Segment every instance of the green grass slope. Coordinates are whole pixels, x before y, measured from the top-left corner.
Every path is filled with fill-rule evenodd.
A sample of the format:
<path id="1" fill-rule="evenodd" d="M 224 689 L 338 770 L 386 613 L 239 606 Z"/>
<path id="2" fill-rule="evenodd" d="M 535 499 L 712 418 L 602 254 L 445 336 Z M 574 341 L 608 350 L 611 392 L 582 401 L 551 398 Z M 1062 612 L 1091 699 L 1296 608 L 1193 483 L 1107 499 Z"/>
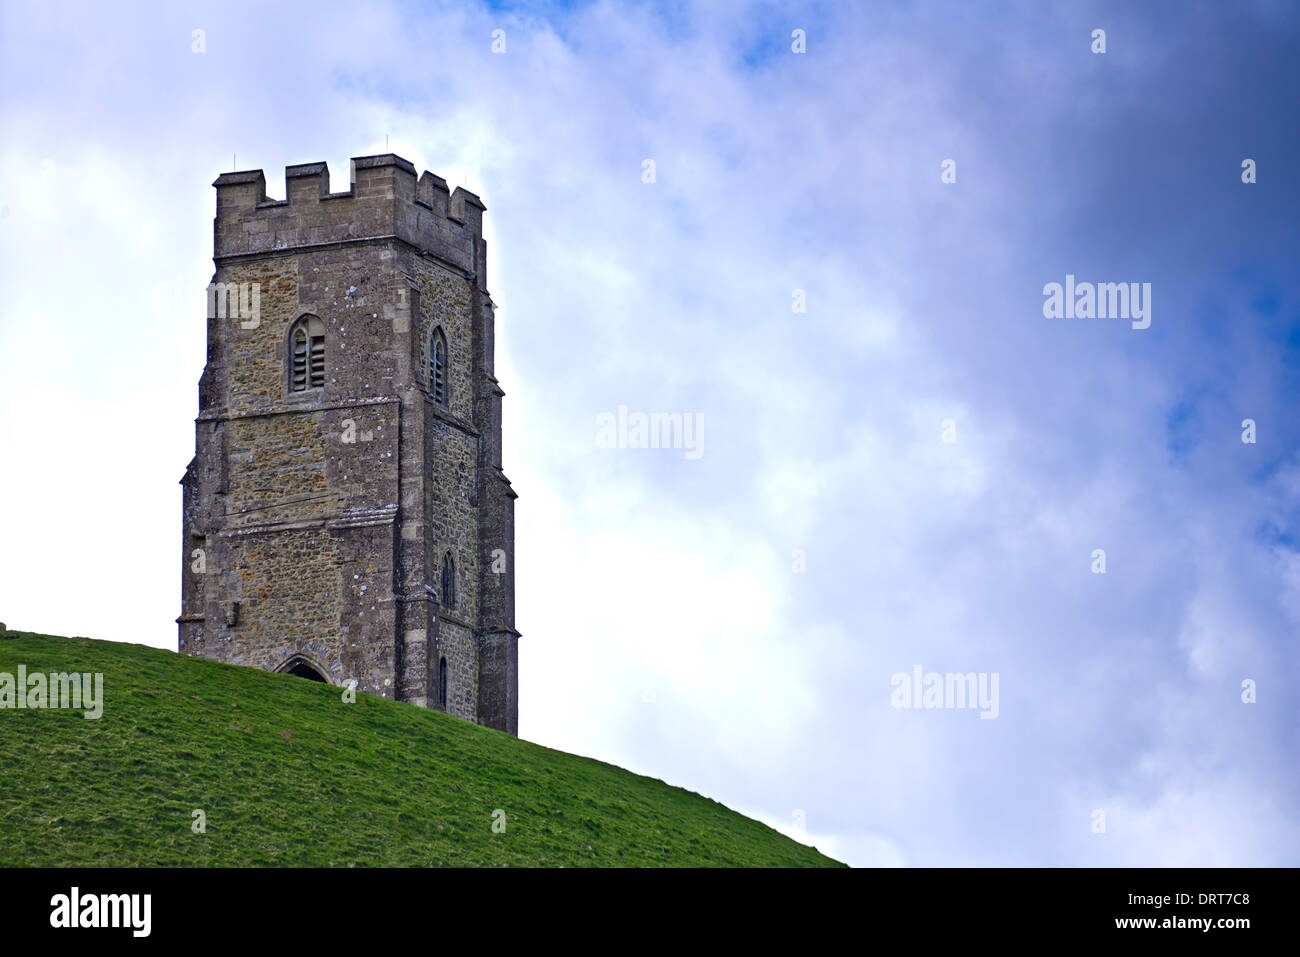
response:
<path id="1" fill-rule="evenodd" d="M 343 703 L 339 688 L 135 645 L 0 631 L 0 672 L 102 672 L 104 679 L 102 718 L 88 721 L 80 711 L 0 709 L 0 866 L 431 866 L 834 866 L 837 862 L 713 801 L 607 764 L 538 746 L 425 709 L 359 694 L 353 704 Z M 206 814 L 206 834 L 192 832 L 193 810 Z M 493 833 L 494 810 L 505 811 L 505 833 Z"/>

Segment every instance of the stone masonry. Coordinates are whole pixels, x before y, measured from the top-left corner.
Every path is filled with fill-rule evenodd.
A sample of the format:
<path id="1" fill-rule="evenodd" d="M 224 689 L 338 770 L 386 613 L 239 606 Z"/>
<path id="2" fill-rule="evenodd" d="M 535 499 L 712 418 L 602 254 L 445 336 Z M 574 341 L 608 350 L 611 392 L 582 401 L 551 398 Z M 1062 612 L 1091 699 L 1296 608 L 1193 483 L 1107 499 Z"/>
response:
<path id="1" fill-rule="evenodd" d="M 514 622 L 514 492 L 501 467 L 501 389 L 493 373 L 494 311 L 487 287 L 480 198 L 444 180 L 388 153 L 353 159 L 351 189 L 331 194 L 326 163 L 287 167 L 285 200 L 268 199 L 262 170 L 221 174 L 216 181 L 214 285 L 209 288 L 206 365 L 200 380 L 195 456 L 183 476 L 182 613 L 178 620 L 181 653 L 301 675 L 428 707 L 517 735 L 517 638 Z"/>

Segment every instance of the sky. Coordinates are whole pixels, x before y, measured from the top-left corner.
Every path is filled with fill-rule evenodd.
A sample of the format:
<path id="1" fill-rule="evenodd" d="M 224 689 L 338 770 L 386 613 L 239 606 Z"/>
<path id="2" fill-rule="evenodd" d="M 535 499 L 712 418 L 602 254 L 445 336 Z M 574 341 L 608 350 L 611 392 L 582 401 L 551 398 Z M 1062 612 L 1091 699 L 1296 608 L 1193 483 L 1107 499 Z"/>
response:
<path id="1" fill-rule="evenodd" d="M 270 196 L 284 197 L 283 166 L 323 160 L 345 185 L 349 158 L 391 151 L 482 196 L 504 407 L 504 467 L 515 488 L 521 737 L 699 791 L 856 866 L 1299 865 L 1300 421 L 1300 231 L 1297 187 L 1300 13 L 1293 3 L 509 3 L 225 4 L 6 4 L 0 7 L 0 283 L 0 618 L 12 628 L 176 647 L 182 473 L 193 453 L 217 174 L 264 168 Z M 1050 283 L 1137 283 L 1150 320 L 1048 316 Z M 603 441 L 597 423 L 618 411 L 680 413 L 697 427 L 695 450 Z M 947 675 L 974 675 L 990 695 L 983 703 L 921 692 Z"/>

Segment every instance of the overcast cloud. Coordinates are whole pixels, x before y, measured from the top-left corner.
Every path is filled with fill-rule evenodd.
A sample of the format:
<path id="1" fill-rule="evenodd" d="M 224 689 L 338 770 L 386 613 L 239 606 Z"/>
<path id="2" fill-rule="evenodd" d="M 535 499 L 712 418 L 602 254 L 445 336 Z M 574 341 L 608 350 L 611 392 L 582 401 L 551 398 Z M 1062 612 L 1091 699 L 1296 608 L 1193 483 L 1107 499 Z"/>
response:
<path id="1" fill-rule="evenodd" d="M 505 410 L 505 469 L 516 487 L 521 736 L 700 791 L 857 865 L 1296 865 L 1300 491 L 1300 298 L 1297 187 L 1300 13 L 1284 3 L 782 5 L 418 4 L 6 4 L 0 11 L 0 228 L 0 617 L 12 627 L 175 647 L 180 575 L 180 476 L 193 451 L 217 174 L 262 167 L 272 196 L 284 196 L 284 165 L 328 160 L 335 189 L 346 188 L 349 157 L 392 151 L 483 196 Z M 1078 281 L 1151 283 L 1151 323 L 1043 317 L 1043 286 Z M 597 447 L 596 417 L 622 407 L 703 417 L 702 453 Z M 893 708 L 891 676 L 923 670 L 998 674 L 998 712 Z M 1242 159 L 1257 161 L 1258 183 L 1241 183 Z M 1090 52 L 1095 28 L 1106 30 L 1106 53 Z"/>

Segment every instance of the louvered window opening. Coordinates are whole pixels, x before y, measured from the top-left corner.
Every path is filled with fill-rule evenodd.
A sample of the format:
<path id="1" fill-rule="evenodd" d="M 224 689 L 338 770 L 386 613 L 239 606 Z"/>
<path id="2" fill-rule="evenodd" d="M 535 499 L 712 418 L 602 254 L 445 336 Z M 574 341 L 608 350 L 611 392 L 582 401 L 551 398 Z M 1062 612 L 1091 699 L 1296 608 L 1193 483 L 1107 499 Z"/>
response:
<path id="1" fill-rule="evenodd" d="M 441 329 L 436 329 L 432 334 L 430 338 L 428 375 L 429 387 L 435 402 L 441 405 L 446 405 L 446 344 Z"/>
<path id="2" fill-rule="evenodd" d="M 306 317 L 297 323 L 291 337 L 291 352 L 290 391 L 297 392 L 323 387 L 325 379 L 325 340 L 323 323 L 315 317 Z"/>

